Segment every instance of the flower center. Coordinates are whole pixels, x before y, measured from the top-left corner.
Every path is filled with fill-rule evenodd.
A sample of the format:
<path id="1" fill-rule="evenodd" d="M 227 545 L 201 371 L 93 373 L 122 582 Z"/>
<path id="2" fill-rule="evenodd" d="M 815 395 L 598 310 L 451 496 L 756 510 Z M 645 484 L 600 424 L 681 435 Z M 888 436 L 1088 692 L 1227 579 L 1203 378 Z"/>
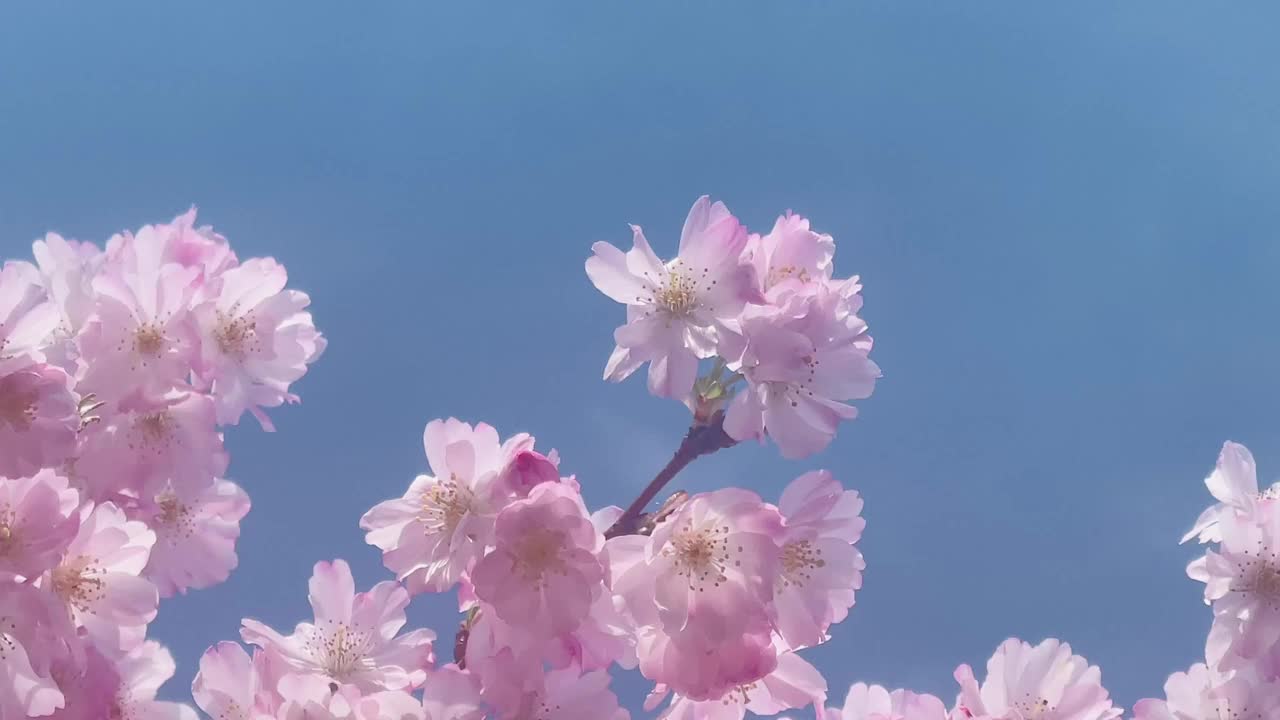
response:
<path id="1" fill-rule="evenodd" d="M 697 305 L 698 301 L 695 282 L 674 268 L 667 272 L 665 284 L 660 288 L 657 297 L 657 303 L 670 314 L 677 316 L 685 316 Z"/>
<path id="2" fill-rule="evenodd" d="M 513 552 L 515 569 L 526 581 L 532 583 L 535 588 L 542 588 L 545 574 L 564 574 L 566 565 L 561 557 L 562 534 L 542 529 L 536 529 L 527 534 Z"/>
<path id="3" fill-rule="evenodd" d="M 251 352 L 258 350 L 259 345 L 256 333 L 256 321 L 249 315 L 238 317 L 231 317 L 219 311 L 218 316 L 218 322 L 213 334 L 219 349 L 222 353 L 242 360 Z"/>
<path id="4" fill-rule="evenodd" d="M 705 590 L 708 584 L 717 587 L 728 579 L 724 572 L 729 563 L 730 555 L 727 526 L 694 529 L 691 522 L 676 534 L 668 548 L 664 548 L 664 554 L 673 557 L 677 573 L 687 579 L 690 589 Z M 736 551 L 741 552 L 743 547 L 738 546 Z M 740 565 L 740 561 L 734 560 L 735 565 Z"/>
<path id="5" fill-rule="evenodd" d="M 166 492 L 156 497 L 156 502 L 158 509 L 154 517 L 158 530 L 165 530 L 163 534 L 172 539 L 187 539 L 194 533 L 195 528 L 191 510 L 186 504 L 182 503 L 176 495 L 170 491 Z"/>
<path id="6" fill-rule="evenodd" d="M 83 555 L 66 561 L 52 571 L 52 586 L 55 593 L 71 606 L 83 612 L 88 612 L 92 605 L 105 596 L 106 584 L 102 577 L 105 573 L 102 567 L 91 558 Z"/>
<path id="7" fill-rule="evenodd" d="M 766 278 L 766 289 L 771 288 L 779 283 L 793 278 L 805 282 L 809 282 L 810 276 L 807 270 L 791 265 L 787 265 L 770 269 Z"/>
<path id="8" fill-rule="evenodd" d="M 455 475 L 450 480 L 437 482 L 421 495 L 421 512 L 417 519 L 426 527 L 428 532 L 453 532 L 464 517 L 472 510 L 473 494 L 468 488 L 457 483 Z"/>
<path id="9" fill-rule="evenodd" d="M 1271 604 L 1280 604 L 1280 570 L 1268 564 L 1258 563 L 1257 567 L 1246 582 L 1247 589 Z"/>
<path id="10" fill-rule="evenodd" d="M 24 431 L 29 430 L 37 415 L 38 407 L 37 401 L 39 395 L 33 390 L 25 390 L 13 388 L 11 383 L 0 383 L 0 421 L 6 422 L 17 431 Z"/>
<path id="11" fill-rule="evenodd" d="M 159 412 L 137 417 L 134 421 L 133 426 L 134 431 L 140 438 L 140 445 L 147 447 L 166 446 L 172 433 L 173 424 L 171 416 L 166 412 Z"/>
<path id="12" fill-rule="evenodd" d="M 785 543 L 782 554 L 782 571 L 779 575 L 779 589 L 793 585 L 802 586 L 808 581 L 812 579 L 812 570 L 825 567 L 826 561 L 821 557 L 822 550 L 813 547 L 809 540 Z"/>
<path id="13" fill-rule="evenodd" d="M 165 337 L 160 327 L 150 322 L 139 326 L 135 332 L 134 343 L 134 349 L 138 354 L 157 358 L 165 348 Z"/>
<path id="14" fill-rule="evenodd" d="M 1048 700 L 1041 698 L 1032 699 L 1028 697 L 1014 704 L 1014 708 L 1018 714 L 1014 716 L 1021 720 L 1048 720 L 1056 708 L 1050 706 Z"/>
<path id="15" fill-rule="evenodd" d="M 306 647 L 319 664 L 334 678 L 340 679 L 347 675 L 363 661 L 369 648 L 371 638 L 369 634 L 355 629 L 344 622 L 329 620 L 324 620 L 324 627 L 317 627 L 306 643 Z"/>

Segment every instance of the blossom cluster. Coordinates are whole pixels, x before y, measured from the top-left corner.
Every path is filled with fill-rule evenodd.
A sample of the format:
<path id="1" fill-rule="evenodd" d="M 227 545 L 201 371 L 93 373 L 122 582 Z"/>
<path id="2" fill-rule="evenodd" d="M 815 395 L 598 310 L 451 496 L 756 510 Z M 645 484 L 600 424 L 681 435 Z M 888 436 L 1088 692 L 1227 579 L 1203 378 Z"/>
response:
<path id="1" fill-rule="evenodd" d="M 588 513 L 575 477 L 561 477 L 556 453 L 538 453 L 533 438 L 521 433 L 502 442 L 493 427 L 450 419 L 427 424 L 423 439 L 431 474 L 417 477 L 402 497 L 381 503 L 367 512 L 360 523 L 396 578 L 357 595 L 345 562 L 317 564 L 309 591 L 316 618 L 286 635 L 246 618 L 241 639 L 256 648 L 252 656 L 231 642 L 207 652 L 195 687 L 197 703 L 216 718 L 233 706 L 259 717 L 286 717 L 290 707 L 314 704 L 316 717 L 381 717 L 395 707 L 395 716 L 443 720 L 456 718 L 629 717 L 608 687 L 610 667 L 636 668 L 654 684 L 651 707 L 671 696 L 665 718 L 742 718 L 747 710 L 771 713 L 824 702 L 826 682 L 796 651 L 827 641 L 831 626 L 845 617 L 860 586 L 863 563 L 855 544 L 862 532 L 861 499 L 824 471 L 806 472 L 786 487 L 775 505 L 746 490 L 724 489 L 690 497 L 654 525 L 650 534 L 605 538 L 620 508 Z M 418 629 L 398 636 L 411 595 L 456 589 L 466 621 L 455 664 L 435 667 L 432 632 Z M 442 708 L 468 708 L 472 715 L 443 714 Z"/>
<path id="2" fill-rule="evenodd" d="M 248 495 L 225 477 L 229 459 L 218 427 L 237 423 L 246 411 L 271 430 L 264 409 L 298 400 L 288 389 L 325 347 L 307 312 L 308 296 L 286 288 L 286 270 L 272 259 L 239 260 L 223 237 L 195 223 L 194 209 L 170 222 L 115 235 L 102 247 L 50 234 L 34 243 L 35 262 L 8 261 L 0 275 L 0 718 L 194 718 L 190 707 L 155 700 L 157 689 L 175 670 L 169 652 L 145 636 L 161 598 L 223 582 L 235 565 L 239 522 L 249 509 Z"/>
<path id="3" fill-rule="evenodd" d="M 1205 510 L 1183 540 L 1214 546 L 1187 567 L 1189 576 L 1205 584 L 1205 602 L 1212 606 L 1214 620 L 1205 645 L 1205 660 L 1167 678 L 1164 697 L 1139 700 L 1133 709 L 1133 720 L 1274 720 L 1280 717 L 1280 482 L 1260 491 L 1254 460 L 1247 447 L 1228 441 L 1223 447 L 1216 466 L 1205 482 L 1217 503 Z M 986 679 L 979 685 L 970 667 L 962 664 L 954 675 L 961 689 L 950 708 L 935 696 L 859 683 L 851 687 L 842 708 L 828 708 L 824 720 L 1109 720 L 1122 716 L 1122 709 L 1114 707 L 1101 683 L 1100 672 L 1058 640 L 1050 639 L 1035 646 L 1010 638 L 988 662 Z"/>
<path id="4" fill-rule="evenodd" d="M 638 227 L 629 252 L 598 242 L 585 268 L 599 290 L 628 307 L 605 378 L 619 381 L 647 363 L 651 392 L 683 401 L 693 413 L 691 428 L 672 459 L 630 506 L 588 510 L 578 477 L 562 473 L 560 457 L 523 432 L 504 439 L 489 424 L 435 419 L 422 433 L 427 471 L 359 521 L 393 578 L 359 591 L 346 561 L 317 562 L 307 590 L 314 617 L 286 634 L 250 617 L 241 621 L 240 642 L 222 642 L 206 650 L 191 690 L 198 707 L 218 720 L 629 720 L 610 684 L 613 669 L 635 669 L 652 684 L 644 707 L 664 720 L 733 720 L 792 711 L 827 720 L 1115 720 L 1123 715 L 1102 684 L 1101 672 L 1061 640 L 1005 640 L 990 657 L 981 680 L 968 664 L 955 669 L 956 699 L 857 682 L 839 707 L 828 707 L 828 683 L 801 654 L 829 640 L 862 589 L 862 498 L 824 470 L 804 472 L 768 501 L 751 490 L 729 487 L 650 504 L 681 469 L 700 456 L 767 436 L 788 459 L 823 450 L 880 377 L 861 310 L 860 280 L 833 278 L 834 240 L 788 212 L 763 236 L 750 233 L 720 204 L 701 197 L 687 216 L 675 259 L 660 262 Z M 221 582 L 236 565 L 235 544 L 249 499 L 225 477 L 228 460 L 219 429 L 249 413 L 270 431 L 266 410 L 298 399 L 288 390 L 324 348 L 301 293 L 285 289 L 285 270 L 272 260 L 238 260 L 222 238 L 187 216 L 112 238 L 103 250 L 50 235 L 35 245 L 36 264 L 9 262 L 0 273 L 0 717 L 195 719 L 188 706 L 155 700 L 174 667 L 167 650 L 145 636 L 160 597 Z M 1228 442 L 1206 484 L 1217 501 L 1185 536 L 1209 547 L 1188 569 L 1214 611 L 1203 662 L 1169 677 L 1165 698 L 1138 701 L 1133 720 L 1275 720 L 1280 714 L 1280 483 L 1261 492 L 1249 450 Z M 430 629 L 406 629 L 406 610 L 415 596 L 455 591 L 462 619 L 446 662 Z"/>
<path id="5" fill-rule="evenodd" d="M 1280 482 L 1260 491 L 1254 459 L 1245 446 L 1230 441 L 1223 445 L 1215 470 L 1204 481 L 1217 502 L 1203 513 L 1182 542 L 1194 539 L 1209 546 L 1204 555 L 1188 565 L 1188 576 L 1205 584 L 1204 601 L 1212 607 L 1213 621 L 1206 643 L 1205 661 L 1170 677 L 1165 687 L 1166 700 L 1144 700 L 1136 707 L 1136 720 L 1174 720 L 1224 717 L 1239 720 L 1280 717 L 1280 500 Z"/>
<path id="6" fill-rule="evenodd" d="M 626 307 L 627 322 L 613 333 L 616 347 L 606 366 L 605 379 L 620 381 L 648 362 L 648 387 L 654 395 L 682 400 L 702 419 L 724 409 L 724 430 L 735 440 L 771 438 L 785 458 L 803 458 L 828 446 L 840 421 L 854 418 L 857 410 L 847 401 L 868 398 L 881 371 L 869 357 L 873 340 L 858 313 L 862 305 L 860 278 L 833 278 L 834 239 L 812 230 L 806 218 L 789 213 L 778 218 L 768 235 L 752 234 L 720 203 L 703 196 L 693 206 L 684 222 L 677 256 L 665 263 L 657 257 L 639 226 L 633 226 L 633 248 L 625 253 L 605 241 L 596 243 L 585 268 L 597 289 Z M 699 362 L 714 358 L 714 366 L 699 378 Z"/>
<path id="7" fill-rule="evenodd" d="M 607 375 L 620 380 L 648 361 L 653 392 L 684 400 L 694 412 L 693 425 L 675 460 L 630 508 L 587 509 L 577 477 L 562 475 L 558 453 L 540 451 L 527 433 L 503 439 L 492 426 L 451 419 L 429 422 L 422 437 L 429 473 L 416 477 L 401 497 L 380 503 L 362 516 L 360 524 L 396 579 L 359 594 L 344 561 L 317 564 L 309 590 L 315 618 L 286 635 L 255 620 L 244 619 L 240 644 L 223 643 L 207 651 L 194 687 L 197 703 L 214 717 L 307 717 L 531 720 L 535 718 L 629 718 L 609 687 L 611 668 L 636 669 L 653 684 L 646 706 L 673 720 L 732 719 L 805 707 L 825 713 L 826 682 L 799 652 L 822 643 L 852 607 L 865 565 L 856 544 L 863 530 L 862 499 L 823 470 L 801 474 L 772 503 L 745 489 L 727 488 L 692 496 L 676 492 L 654 513 L 646 505 L 678 469 L 700 455 L 767 434 L 789 458 L 807 455 L 829 444 L 839 421 L 855 414 L 846 401 L 868 397 L 880 372 L 867 356 L 872 342 L 861 319 L 858 279 L 832 279 L 833 239 L 810 230 L 808 221 L 788 213 L 767 236 L 750 235 L 723 205 L 701 198 L 688 215 L 676 260 L 660 263 L 637 227 L 630 253 L 597 243 L 586 270 L 599 289 L 629 307 Z M 403 632 L 404 608 L 415 595 L 456 591 L 463 621 L 453 644 L 453 663 L 440 665 L 429 630 Z M 699 379 L 699 361 L 713 358 L 715 368 Z"/>

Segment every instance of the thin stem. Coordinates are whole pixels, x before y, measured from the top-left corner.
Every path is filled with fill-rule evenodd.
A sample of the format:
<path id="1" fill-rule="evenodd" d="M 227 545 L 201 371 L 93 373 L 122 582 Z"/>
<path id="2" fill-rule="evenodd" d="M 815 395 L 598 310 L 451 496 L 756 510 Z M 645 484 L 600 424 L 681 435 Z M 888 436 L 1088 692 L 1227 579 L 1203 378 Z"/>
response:
<path id="1" fill-rule="evenodd" d="M 636 533 L 645 509 L 665 486 L 682 470 L 697 458 L 734 445 L 736 442 L 723 431 L 723 412 L 718 412 L 705 423 L 696 423 L 691 427 L 671 459 L 624 512 L 606 533 L 607 538 Z"/>

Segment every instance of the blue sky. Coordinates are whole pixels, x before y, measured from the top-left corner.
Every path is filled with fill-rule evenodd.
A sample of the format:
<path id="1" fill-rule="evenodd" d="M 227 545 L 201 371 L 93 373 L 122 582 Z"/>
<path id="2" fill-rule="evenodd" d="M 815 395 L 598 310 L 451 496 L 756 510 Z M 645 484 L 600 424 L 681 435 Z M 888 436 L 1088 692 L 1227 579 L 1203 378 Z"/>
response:
<path id="1" fill-rule="evenodd" d="M 246 255 L 274 255 L 290 268 L 292 285 L 309 291 L 330 350 L 299 386 L 304 404 L 275 413 L 275 436 L 247 424 L 230 432 L 231 474 L 254 498 L 241 541 L 241 567 L 227 584 L 165 603 L 152 633 L 173 648 L 180 668 L 167 693 L 181 697 L 205 646 L 235 636 L 242 615 L 287 627 L 306 616 L 306 579 L 315 560 L 347 557 L 363 586 L 389 577 L 356 525 L 364 509 L 401 491 L 425 465 L 419 437 L 426 420 L 451 415 L 537 435 L 540 446 L 557 447 L 593 505 L 624 504 L 666 459 L 688 421 L 683 407 L 647 397 L 640 379 L 618 386 L 598 380 L 622 310 L 592 289 L 581 267 L 593 240 L 628 241 L 627 221 L 642 224 L 658 251 L 671 251 L 689 203 L 710 192 L 756 229 L 791 207 L 837 238 L 837 272 L 861 274 L 883 382 L 826 453 L 799 463 L 784 462 L 771 447 L 740 447 L 697 463 L 680 482 L 693 491 L 740 484 L 772 497 L 797 473 L 824 466 L 866 496 L 866 584 L 851 617 L 813 657 L 838 695 L 855 679 L 954 695 L 953 666 L 983 661 L 1003 638 L 1060 636 L 1103 668 L 1104 682 L 1123 703 L 1158 693 L 1165 677 L 1198 659 L 1210 616 L 1182 569 L 1194 552 L 1175 543 L 1209 499 L 1201 483 L 1226 438 L 1250 445 L 1268 482 L 1280 475 L 1280 335 L 1275 277 L 1280 269 L 1280 92 L 1273 3 L 589 2 L 9 3 L 0 8 L 0 241 L 4 256 L 29 256 L 29 242 L 48 229 L 101 242 L 113 231 L 171 217 L 193 204 Z M 446 653 L 456 621 L 447 598 L 423 598 L 410 617 L 441 632 Z M 633 675 L 619 689 L 633 703 L 643 687 Z"/>

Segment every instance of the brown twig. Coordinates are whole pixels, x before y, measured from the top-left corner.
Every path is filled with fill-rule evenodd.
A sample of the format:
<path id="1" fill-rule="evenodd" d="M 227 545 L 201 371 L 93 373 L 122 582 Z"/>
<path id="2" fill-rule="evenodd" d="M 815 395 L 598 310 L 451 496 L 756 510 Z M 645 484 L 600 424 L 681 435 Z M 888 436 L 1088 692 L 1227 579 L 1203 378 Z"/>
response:
<path id="1" fill-rule="evenodd" d="M 671 459 L 624 512 L 606 533 L 606 538 L 637 533 L 641 527 L 645 508 L 672 479 L 695 459 L 732 446 L 737 443 L 723 431 L 723 412 L 716 412 L 706 423 L 694 423 Z"/>

